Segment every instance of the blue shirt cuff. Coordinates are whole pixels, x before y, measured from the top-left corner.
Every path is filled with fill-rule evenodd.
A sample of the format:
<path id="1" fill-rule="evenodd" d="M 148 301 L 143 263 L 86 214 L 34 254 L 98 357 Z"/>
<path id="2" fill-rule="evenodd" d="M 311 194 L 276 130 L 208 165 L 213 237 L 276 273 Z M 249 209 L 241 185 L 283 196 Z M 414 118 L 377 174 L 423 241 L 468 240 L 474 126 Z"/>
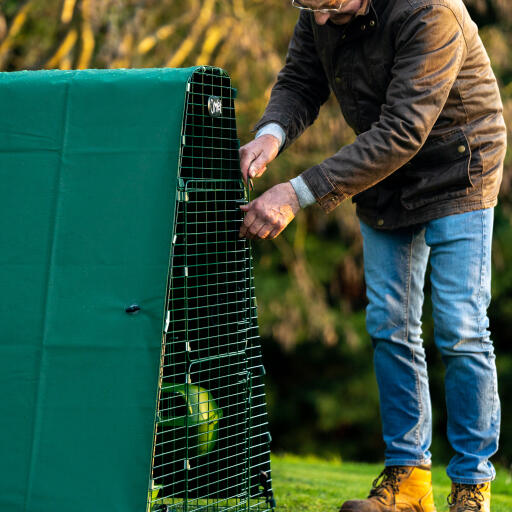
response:
<path id="1" fill-rule="evenodd" d="M 291 179 L 290 182 L 295 191 L 301 208 L 304 208 L 316 202 L 316 200 L 313 194 L 303 178 L 300 175 L 295 178 Z"/>
<path id="2" fill-rule="evenodd" d="M 274 136 L 278 140 L 280 145 L 279 148 L 280 150 L 284 144 L 286 140 L 286 135 L 282 127 L 277 123 L 272 122 L 265 125 L 259 129 L 255 136 L 255 138 L 268 134 Z"/>

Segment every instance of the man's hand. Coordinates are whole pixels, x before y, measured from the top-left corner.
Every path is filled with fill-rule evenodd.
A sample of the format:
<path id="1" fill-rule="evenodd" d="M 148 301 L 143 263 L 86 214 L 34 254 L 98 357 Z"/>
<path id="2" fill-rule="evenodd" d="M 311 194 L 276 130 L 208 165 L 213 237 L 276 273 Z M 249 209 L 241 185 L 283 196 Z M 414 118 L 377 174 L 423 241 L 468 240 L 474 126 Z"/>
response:
<path id="1" fill-rule="evenodd" d="M 246 205 L 239 206 L 246 214 L 241 228 L 239 233 L 239 237 L 266 239 L 272 239 L 277 237 L 294 218 L 300 207 L 295 191 L 290 183 L 287 182 L 276 185 L 257 198 Z"/>
<path id="2" fill-rule="evenodd" d="M 261 136 L 245 145 L 240 148 L 241 170 L 244 182 L 247 184 L 249 179 L 261 176 L 265 171 L 267 165 L 275 159 L 279 151 L 279 142 L 277 138 L 272 135 L 268 134 Z"/>

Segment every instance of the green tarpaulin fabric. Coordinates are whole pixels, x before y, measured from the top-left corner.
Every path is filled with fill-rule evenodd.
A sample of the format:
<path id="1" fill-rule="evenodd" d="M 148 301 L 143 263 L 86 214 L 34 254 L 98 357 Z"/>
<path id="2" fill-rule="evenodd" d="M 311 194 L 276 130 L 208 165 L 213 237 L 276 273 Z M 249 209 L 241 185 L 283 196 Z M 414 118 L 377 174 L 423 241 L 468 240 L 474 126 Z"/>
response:
<path id="1" fill-rule="evenodd" d="M 140 70 L 32 71 L 0 74 L 0 456 L 0 510 L 4 512 L 142 512 L 146 509 L 165 297 L 173 223 L 176 179 L 186 84 L 193 70 L 150 69 Z M 142 309 L 136 314 L 127 314 L 125 309 L 135 303 Z"/>

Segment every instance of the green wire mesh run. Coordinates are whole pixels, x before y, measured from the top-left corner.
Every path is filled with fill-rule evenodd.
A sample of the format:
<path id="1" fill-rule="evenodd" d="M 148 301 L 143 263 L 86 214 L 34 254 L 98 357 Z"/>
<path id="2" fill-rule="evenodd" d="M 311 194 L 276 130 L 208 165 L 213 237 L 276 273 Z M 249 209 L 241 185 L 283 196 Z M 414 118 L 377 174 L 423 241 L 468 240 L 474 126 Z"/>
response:
<path id="1" fill-rule="evenodd" d="M 161 360 L 159 395 L 154 442 L 153 462 L 147 510 L 154 512 L 238 511 L 251 509 L 263 512 L 274 508 L 270 466 L 270 446 L 263 379 L 264 372 L 258 333 L 251 250 L 247 240 L 237 238 L 243 216 L 239 206 L 249 200 L 241 179 L 234 102 L 235 92 L 227 74 L 220 69 L 203 67 L 196 70 L 188 84 L 179 173 L 174 234 L 168 292 L 168 306 Z"/>

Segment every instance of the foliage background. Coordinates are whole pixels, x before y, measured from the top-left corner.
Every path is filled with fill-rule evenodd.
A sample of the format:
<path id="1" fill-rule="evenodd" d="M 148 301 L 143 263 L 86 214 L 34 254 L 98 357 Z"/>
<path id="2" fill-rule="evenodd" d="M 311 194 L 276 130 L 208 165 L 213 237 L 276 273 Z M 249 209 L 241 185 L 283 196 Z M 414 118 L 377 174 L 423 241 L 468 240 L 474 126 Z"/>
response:
<path id="1" fill-rule="evenodd" d="M 316 205 L 302 212 L 278 240 L 256 243 L 256 279 L 261 331 L 264 343 L 271 424 L 274 450 L 301 453 L 336 454 L 344 458 L 372 461 L 382 459 L 378 395 L 372 368 L 372 347 L 364 328 L 365 299 L 360 234 L 352 205 L 344 204 L 327 217 Z M 251 127 L 262 113 L 276 75 L 282 64 L 297 15 L 286 0 L 0 0 L 0 69 L 6 71 L 49 68 L 181 67 L 204 63 L 228 69 L 239 92 L 237 107 L 239 134 L 243 144 L 251 138 Z M 493 302 L 489 313 L 496 347 L 503 420 L 501 448 L 497 460 L 509 466 L 512 461 L 512 363 L 509 325 L 512 321 L 512 238 L 511 159 L 508 155 L 500 201 L 495 220 Z M 270 167 L 265 176 L 256 183 L 256 193 L 292 177 L 331 154 L 354 137 L 341 118 L 337 104 L 331 99 L 312 128 Z M 512 126 L 512 5 L 506 0 L 466 0 L 467 5 L 478 24 L 501 87 L 508 126 Z M 451 454 L 444 435 L 443 365 L 433 346 L 431 313 L 428 285 L 424 313 L 424 334 L 430 371 L 435 427 L 433 451 L 437 463 L 445 461 Z"/>

